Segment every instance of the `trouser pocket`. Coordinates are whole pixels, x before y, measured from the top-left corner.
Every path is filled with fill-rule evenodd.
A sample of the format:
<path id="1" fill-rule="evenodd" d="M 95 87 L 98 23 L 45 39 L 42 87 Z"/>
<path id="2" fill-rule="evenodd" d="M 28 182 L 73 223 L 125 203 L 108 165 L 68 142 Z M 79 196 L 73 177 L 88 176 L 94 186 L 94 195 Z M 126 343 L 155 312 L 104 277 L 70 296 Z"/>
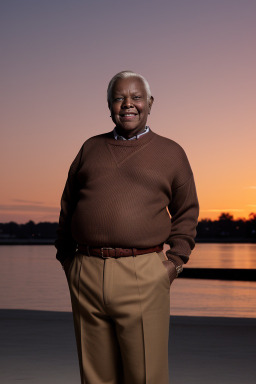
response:
<path id="1" fill-rule="evenodd" d="M 159 251 L 161 252 L 156 253 L 161 263 L 162 268 L 164 271 L 168 279 L 169 285 L 171 285 L 173 281 L 176 277 L 176 268 L 174 264 L 167 258 L 163 251 Z"/>

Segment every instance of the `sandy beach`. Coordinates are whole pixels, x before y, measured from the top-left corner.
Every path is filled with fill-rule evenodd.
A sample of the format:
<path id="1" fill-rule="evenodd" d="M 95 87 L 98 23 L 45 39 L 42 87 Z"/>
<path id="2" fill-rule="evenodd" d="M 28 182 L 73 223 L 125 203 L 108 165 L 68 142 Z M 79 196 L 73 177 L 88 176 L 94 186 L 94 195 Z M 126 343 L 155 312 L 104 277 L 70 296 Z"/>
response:
<path id="1" fill-rule="evenodd" d="M 255 357 L 256 319 L 174 316 L 170 320 L 169 358 L 170 374 L 170 384 L 253 384 L 255 380 Z M 80 384 L 79 372 L 71 313 L 61 312 L 35 311 L 25 310 L 8 310 L 0 309 L 0 335 L 1 339 L 0 348 L 0 384 L 11 384 L 19 382 L 35 384 Z"/>

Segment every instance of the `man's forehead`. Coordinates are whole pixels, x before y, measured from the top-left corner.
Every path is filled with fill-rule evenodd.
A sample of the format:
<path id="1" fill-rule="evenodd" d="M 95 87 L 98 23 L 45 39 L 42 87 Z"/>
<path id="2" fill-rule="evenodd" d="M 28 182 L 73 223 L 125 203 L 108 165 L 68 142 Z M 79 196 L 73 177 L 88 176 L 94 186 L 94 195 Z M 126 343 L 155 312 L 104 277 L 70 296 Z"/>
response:
<path id="1" fill-rule="evenodd" d="M 121 92 L 130 90 L 134 90 L 146 92 L 146 90 L 143 80 L 138 77 L 133 76 L 135 77 L 121 78 L 117 79 L 113 87 L 113 92 L 118 93 L 116 92 Z"/>

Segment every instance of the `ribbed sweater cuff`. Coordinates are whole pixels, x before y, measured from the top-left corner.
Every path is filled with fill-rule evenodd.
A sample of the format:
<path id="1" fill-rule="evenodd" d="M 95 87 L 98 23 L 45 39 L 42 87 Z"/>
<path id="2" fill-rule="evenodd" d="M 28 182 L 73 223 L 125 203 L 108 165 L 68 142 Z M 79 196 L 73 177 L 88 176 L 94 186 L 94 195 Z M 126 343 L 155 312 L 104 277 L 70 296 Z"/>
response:
<path id="1" fill-rule="evenodd" d="M 181 237 L 172 237 L 170 241 L 166 243 L 170 245 L 170 250 L 167 250 L 168 254 L 176 256 L 180 258 L 183 262 L 183 263 L 187 263 L 192 250 L 194 249 L 195 243 L 193 238 L 188 236 L 185 236 Z"/>
<path id="2" fill-rule="evenodd" d="M 172 254 L 170 250 L 167 250 L 166 253 L 167 258 L 173 262 L 176 267 L 178 266 L 182 266 L 184 264 L 183 260 L 179 256 Z"/>
<path id="3" fill-rule="evenodd" d="M 57 260 L 63 265 L 67 259 L 73 258 L 74 252 L 70 252 L 69 254 L 60 252 L 57 252 L 56 257 Z"/>

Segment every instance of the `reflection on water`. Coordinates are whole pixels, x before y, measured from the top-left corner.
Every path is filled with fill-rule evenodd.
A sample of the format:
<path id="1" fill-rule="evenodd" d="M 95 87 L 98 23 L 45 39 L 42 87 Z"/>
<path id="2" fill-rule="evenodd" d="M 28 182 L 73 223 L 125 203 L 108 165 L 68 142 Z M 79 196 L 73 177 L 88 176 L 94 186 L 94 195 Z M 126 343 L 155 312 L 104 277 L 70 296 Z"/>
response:
<path id="1" fill-rule="evenodd" d="M 55 248 L 51 246 L 0 246 L 1 277 L 0 282 L 0 308 L 31 309 L 61 311 L 71 311 L 69 292 L 64 273 L 59 263 L 55 258 Z M 255 309 L 256 305 L 256 282 L 231 282 L 208 280 L 176 279 L 171 288 L 171 315 L 217 316 L 248 317 L 256 317 Z M 256 268 L 256 244 L 197 244 L 187 267 L 232 268 Z"/>
<path id="2" fill-rule="evenodd" d="M 171 314 L 176 315 L 207 316 L 243 317 L 256 317 L 256 282 L 241 282 L 210 280 L 186 279 L 177 279 L 172 286 L 171 291 Z"/>
<path id="3" fill-rule="evenodd" d="M 231 268 L 236 269 L 242 268 L 249 269 L 256 268 L 256 244 L 204 244 L 200 243 L 196 245 L 195 250 L 192 252 L 190 260 L 186 266 L 196 268 Z"/>

